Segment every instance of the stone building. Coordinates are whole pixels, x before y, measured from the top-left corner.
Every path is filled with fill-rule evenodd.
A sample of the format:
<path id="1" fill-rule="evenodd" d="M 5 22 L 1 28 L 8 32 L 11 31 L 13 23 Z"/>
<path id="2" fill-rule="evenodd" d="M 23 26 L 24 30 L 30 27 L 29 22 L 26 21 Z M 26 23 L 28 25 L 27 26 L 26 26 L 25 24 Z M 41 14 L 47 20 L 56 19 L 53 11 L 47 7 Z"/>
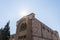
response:
<path id="1" fill-rule="evenodd" d="M 16 24 L 17 29 L 16 30 L 16 34 L 11 36 L 10 40 L 59 40 L 59 37 L 58 32 L 53 30 L 40 21 L 39 20 L 35 18 L 35 14 L 33 13 L 30 14 L 26 16 L 25 16 L 19 20 L 17 22 L 17 26 Z"/>
<path id="2" fill-rule="evenodd" d="M 60 40 L 60 36 L 59 39 Z"/>

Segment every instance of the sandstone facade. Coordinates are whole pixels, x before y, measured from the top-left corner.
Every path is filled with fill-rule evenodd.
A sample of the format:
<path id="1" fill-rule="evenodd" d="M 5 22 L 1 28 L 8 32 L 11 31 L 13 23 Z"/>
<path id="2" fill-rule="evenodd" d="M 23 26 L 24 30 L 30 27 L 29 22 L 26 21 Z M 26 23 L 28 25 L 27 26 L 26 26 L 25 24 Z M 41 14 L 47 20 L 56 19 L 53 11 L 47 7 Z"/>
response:
<path id="1" fill-rule="evenodd" d="M 59 40 L 59 37 L 58 32 L 53 30 L 40 21 L 39 20 L 35 18 L 35 14 L 33 13 L 31 14 L 26 16 L 22 18 L 18 21 L 17 22 L 17 26 L 16 24 L 17 30 L 16 28 L 16 33 L 13 37 L 11 36 L 10 40 Z"/>

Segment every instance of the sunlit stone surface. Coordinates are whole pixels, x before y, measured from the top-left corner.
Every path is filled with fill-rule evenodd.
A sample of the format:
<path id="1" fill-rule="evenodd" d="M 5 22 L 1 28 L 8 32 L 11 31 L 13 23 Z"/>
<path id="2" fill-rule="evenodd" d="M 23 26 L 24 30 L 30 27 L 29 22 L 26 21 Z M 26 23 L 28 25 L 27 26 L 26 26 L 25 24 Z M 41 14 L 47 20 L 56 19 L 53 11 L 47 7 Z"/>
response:
<path id="1" fill-rule="evenodd" d="M 35 14 L 33 13 L 30 14 L 24 17 L 17 21 L 17 26 L 16 24 L 17 29 L 16 30 L 16 34 L 12 35 L 10 38 L 10 40 L 59 40 L 59 37 L 58 32 L 53 30 L 40 21 L 36 18 L 35 19 Z"/>

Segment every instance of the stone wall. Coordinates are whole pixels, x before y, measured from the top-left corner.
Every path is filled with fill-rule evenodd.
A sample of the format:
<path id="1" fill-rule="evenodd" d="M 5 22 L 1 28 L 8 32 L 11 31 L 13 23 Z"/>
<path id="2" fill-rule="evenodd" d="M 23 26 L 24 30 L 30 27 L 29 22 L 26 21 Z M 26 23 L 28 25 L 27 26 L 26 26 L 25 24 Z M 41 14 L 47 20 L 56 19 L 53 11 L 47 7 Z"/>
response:
<path id="1" fill-rule="evenodd" d="M 15 40 L 15 34 L 11 35 L 10 34 L 10 39 L 8 40 Z"/>
<path id="2" fill-rule="evenodd" d="M 58 32 L 53 30 L 41 22 L 35 18 L 33 19 L 32 20 L 32 29 L 33 39 L 36 40 L 40 39 L 45 40 L 58 40 L 59 37 Z"/>
<path id="3" fill-rule="evenodd" d="M 17 24 L 16 35 L 12 35 L 10 38 L 10 40 L 60 40 L 58 39 L 59 37 L 58 32 L 53 30 L 44 24 L 40 21 L 35 18 L 35 14 L 32 13 L 32 14 L 26 16 L 17 21 Z M 24 31 L 20 30 L 22 26 L 21 25 L 22 23 L 26 23 L 27 25 L 27 27 Z"/>

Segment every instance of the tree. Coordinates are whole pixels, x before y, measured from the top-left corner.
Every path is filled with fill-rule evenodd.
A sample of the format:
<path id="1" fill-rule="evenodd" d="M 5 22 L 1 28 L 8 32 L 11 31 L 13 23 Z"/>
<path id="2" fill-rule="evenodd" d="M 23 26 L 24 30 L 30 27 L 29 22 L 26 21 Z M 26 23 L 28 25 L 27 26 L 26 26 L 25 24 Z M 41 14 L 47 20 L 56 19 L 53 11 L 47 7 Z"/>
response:
<path id="1" fill-rule="evenodd" d="M 9 40 L 10 36 L 10 29 L 9 25 L 10 21 L 9 20 L 2 31 L 3 36 L 3 40 Z"/>
<path id="2" fill-rule="evenodd" d="M 4 29 L 0 29 L 0 40 L 2 40 L 2 30 Z"/>
<path id="3" fill-rule="evenodd" d="M 0 29 L 0 40 L 9 40 L 10 36 L 10 29 L 9 25 L 10 21 L 9 20 L 3 29 Z"/>

